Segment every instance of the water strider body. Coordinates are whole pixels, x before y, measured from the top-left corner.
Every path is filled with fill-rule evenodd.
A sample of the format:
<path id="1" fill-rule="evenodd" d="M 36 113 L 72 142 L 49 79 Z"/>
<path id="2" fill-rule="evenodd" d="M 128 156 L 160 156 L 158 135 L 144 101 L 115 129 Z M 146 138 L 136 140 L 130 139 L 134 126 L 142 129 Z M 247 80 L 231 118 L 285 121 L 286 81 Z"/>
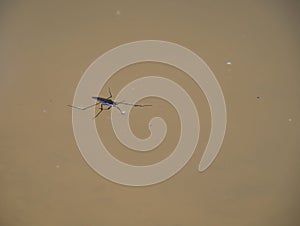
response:
<path id="1" fill-rule="evenodd" d="M 91 97 L 97 101 L 95 104 L 85 107 L 81 107 L 69 105 L 67 106 L 72 107 L 81 110 L 85 110 L 92 107 L 100 104 L 99 112 L 96 114 L 94 118 L 96 118 L 103 110 L 107 110 L 111 109 L 112 107 L 116 107 L 120 112 L 121 114 L 125 114 L 125 111 L 122 111 L 119 107 L 118 105 L 120 104 L 129 105 L 136 107 L 140 107 L 151 106 L 153 105 L 144 105 L 132 104 L 128 103 L 121 101 L 123 102 L 116 102 L 111 99 L 112 97 L 112 95 L 110 89 L 109 87 L 109 92 L 110 96 L 106 98 L 100 97 Z M 104 106 L 107 106 L 107 108 L 105 109 Z"/>

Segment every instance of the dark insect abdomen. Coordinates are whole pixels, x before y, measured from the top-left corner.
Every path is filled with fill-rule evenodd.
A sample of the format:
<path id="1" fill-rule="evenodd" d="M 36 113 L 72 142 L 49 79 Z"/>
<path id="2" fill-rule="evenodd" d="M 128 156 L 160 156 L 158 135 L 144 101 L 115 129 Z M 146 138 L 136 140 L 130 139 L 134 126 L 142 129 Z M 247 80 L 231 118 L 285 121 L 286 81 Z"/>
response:
<path id="1" fill-rule="evenodd" d="M 100 102 L 109 104 L 113 105 L 114 103 L 114 101 L 110 99 L 103 98 L 99 98 L 99 100 Z"/>

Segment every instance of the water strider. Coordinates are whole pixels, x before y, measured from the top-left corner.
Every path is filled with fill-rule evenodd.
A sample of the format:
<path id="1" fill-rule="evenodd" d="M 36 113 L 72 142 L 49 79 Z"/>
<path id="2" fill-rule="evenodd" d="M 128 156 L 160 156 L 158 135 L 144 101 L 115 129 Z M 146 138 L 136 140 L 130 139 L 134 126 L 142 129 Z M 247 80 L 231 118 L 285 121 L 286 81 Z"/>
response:
<path id="1" fill-rule="evenodd" d="M 91 97 L 97 101 L 95 104 L 85 107 L 81 107 L 77 106 L 67 105 L 67 106 L 75 108 L 81 110 L 85 110 L 92 107 L 97 105 L 100 104 L 99 112 L 96 114 L 94 118 L 95 118 L 104 110 L 108 110 L 112 108 L 110 107 L 115 107 L 119 110 L 121 114 L 125 114 L 125 111 L 122 111 L 119 107 L 118 105 L 120 104 L 129 105 L 136 107 L 140 107 L 151 106 L 153 105 L 146 105 L 132 104 L 128 103 L 121 101 L 123 102 L 116 102 L 111 99 L 112 97 L 112 95 L 110 89 L 109 87 L 109 92 L 110 96 L 106 98 L 100 97 Z M 105 106 L 107 106 L 107 108 L 102 108 Z"/>

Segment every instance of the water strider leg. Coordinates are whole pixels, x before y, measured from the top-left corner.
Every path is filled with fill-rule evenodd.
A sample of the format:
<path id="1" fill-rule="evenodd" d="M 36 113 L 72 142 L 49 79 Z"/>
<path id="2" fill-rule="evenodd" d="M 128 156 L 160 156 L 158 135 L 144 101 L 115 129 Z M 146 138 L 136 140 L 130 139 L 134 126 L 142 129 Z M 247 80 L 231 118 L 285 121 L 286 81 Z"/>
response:
<path id="1" fill-rule="evenodd" d="M 101 103 L 100 102 L 96 102 L 98 103 L 85 107 L 81 107 L 77 106 L 67 105 L 67 106 L 81 110 L 85 110 L 92 107 L 97 105 Z"/>
<path id="2" fill-rule="evenodd" d="M 103 108 L 103 104 L 101 104 L 100 111 L 95 115 L 94 119 L 104 110 L 108 110 L 112 107 L 110 105 L 109 107 L 105 109 Z"/>
<path id="3" fill-rule="evenodd" d="M 125 113 L 125 111 L 122 111 L 116 104 L 115 107 L 119 110 L 122 115 L 126 114 Z"/>
<path id="4" fill-rule="evenodd" d="M 112 97 L 112 96 L 110 88 L 109 87 L 109 92 L 110 96 L 106 98 L 109 99 Z"/>

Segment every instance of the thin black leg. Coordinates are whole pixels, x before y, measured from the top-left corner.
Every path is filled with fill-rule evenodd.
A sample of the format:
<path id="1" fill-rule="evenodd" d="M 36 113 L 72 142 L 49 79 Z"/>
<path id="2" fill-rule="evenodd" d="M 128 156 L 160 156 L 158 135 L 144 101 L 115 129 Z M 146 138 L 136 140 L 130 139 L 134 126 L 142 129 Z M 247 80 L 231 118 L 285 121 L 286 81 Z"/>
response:
<path id="1" fill-rule="evenodd" d="M 101 103 L 100 111 L 95 115 L 94 120 L 103 110 L 103 105 Z"/>
<path id="2" fill-rule="evenodd" d="M 106 98 L 109 99 L 112 97 L 112 96 L 110 88 L 109 87 L 109 92 L 110 96 Z"/>
<path id="3" fill-rule="evenodd" d="M 112 107 L 110 106 L 106 109 L 104 109 L 102 104 L 101 103 L 100 111 L 95 115 L 94 119 L 104 110 L 108 110 Z"/>

